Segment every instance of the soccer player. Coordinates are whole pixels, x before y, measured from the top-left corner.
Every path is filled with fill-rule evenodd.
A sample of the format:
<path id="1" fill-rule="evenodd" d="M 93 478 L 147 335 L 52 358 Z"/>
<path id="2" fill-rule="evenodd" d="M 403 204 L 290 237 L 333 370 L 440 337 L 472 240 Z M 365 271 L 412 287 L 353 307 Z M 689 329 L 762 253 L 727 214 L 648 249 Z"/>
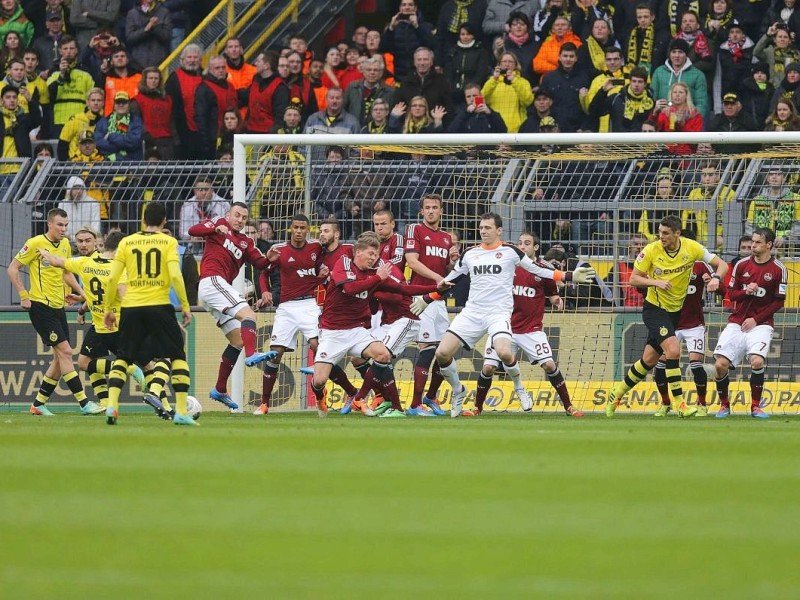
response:
<path id="1" fill-rule="evenodd" d="M 714 351 L 717 389 L 721 406 L 715 417 L 724 418 L 731 415 L 729 395 L 729 370 L 744 358 L 748 358 L 751 370 L 750 380 L 751 396 L 751 416 L 755 418 L 769 418 L 768 413 L 764 412 L 760 405 L 765 375 L 765 359 L 769 352 L 774 322 L 774 314 L 784 306 L 787 284 L 787 268 L 771 255 L 776 241 L 776 233 L 768 228 L 757 228 L 752 235 L 752 256 L 738 262 L 734 267 L 727 293 L 736 305 Z"/>
<path id="2" fill-rule="evenodd" d="M 298 213 L 292 217 L 290 238 L 288 242 L 273 245 L 266 256 L 270 261 L 270 270 L 277 269 L 280 275 L 281 287 L 281 301 L 276 311 L 270 342 L 270 349 L 276 354 L 265 363 L 261 403 L 253 414 L 264 415 L 268 413 L 271 394 L 277 381 L 279 365 L 285 352 L 295 351 L 298 332 L 302 333 L 313 353 L 318 347 L 320 308 L 316 301 L 316 288 L 328 276 L 329 270 L 323 263 L 323 248 L 321 242 L 308 240 L 310 225 L 307 215 Z M 332 380 L 344 390 L 349 397 L 358 392 L 340 366 L 333 365 Z M 261 277 L 262 289 L 268 289 L 268 279 L 265 271 Z"/>
<path id="3" fill-rule="evenodd" d="M 573 417 L 583 417 L 583 413 L 572 405 L 566 383 L 563 376 L 554 360 L 552 350 L 547 337 L 543 330 L 543 321 L 546 297 L 557 310 L 563 308 L 563 301 L 558 294 L 558 288 L 553 280 L 539 277 L 517 266 L 514 277 L 513 294 L 514 304 L 511 320 L 511 339 L 512 351 L 515 357 L 521 348 L 524 356 L 533 364 L 541 367 L 561 400 L 567 415 Z M 492 377 L 500 361 L 494 349 L 487 345 L 483 366 L 478 378 L 474 410 L 463 411 L 463 416 L 479 416 L 491 385 Z M 518 246 L 531 260 L 538 263 L 539 237 L 529 232 L 525 232 L 520 235 Z M 532 407 L 532 399 L 518 377 L 514 381 L 515 392 L 524 411 L 530 411 Z"/>
<path id="4" fill-rule="evenodd" d="M 708 408 L 706 403 L 707 389 L 707 375 L 704 367 L 705 353 L 705 331 L 704 307 L 705 285 L 712 280 L 714 271 L 705 262 L 697 261 L 694 265 L 685 299 L 675 331 L 678 343 L 685 342 L 697 393 L 697 405 L 696 416 L 704 417 L 708 415 Z M 655 382 L 661 398 L 661 406 L 653 416 L 664 417 L 672 410 L 670 393 L 667 379 L 665 358 L 662 356 L 656 364 L 653 378 Z M 690 416 L 695 411 L 690 407 L 683 416 Z"/>
<path id="5" fill-rule="evenodd" d="M 513 308 L 513 282 L 517 266 L 541 278 L 585 283 L 594 278 L 595 272 L 592 268 L 580 267 L 571 272 L 555 271 L 534 263 L 525 253 L 513 245 L 503 243 L 500 238 L 502 231 L 502 218 L 495 213 L 486 213 L 480 217 L 479 230 L 482 244 L 466 249 L 453 269 L 444 279 L 444 283 L 450 283 L 468 274 L 471 278 L 469 296 L 464 308 L 449 326 L 436 350 L 435 356 L 443 377 L 451 385 L 452 393 L 451 417 L 457 417 L 461 415 L 467 390 L 462 384 L 453 358 L 461 346 L 469 349 L 488 332 L 489 338 L 487 345 L 494 349 L 507 374 L 517 381 L 520 376 L 519 366 L 512 350 L 510 321 Z M 412 311 L 419 314 L 431 300 L 439 298 L 438 294 L 417 297 L 412 304 Z"/>
<path id="6" fill-rule="evenodd" d="M 109 405 L 105 412 L 108 425 L 117 425 L 119 396 L 126 380 L 128 366 L 136 359 L 152 359 L 156 356 L 144 356 L 149 352 L 157 352 L 159 359 L 156 364 L 156 371 L 171 372 L 171 381 L 175 396 L 175 413 L 172 420 L 175 425 L 197 425 L 196 421 L 186 415 L 188 390 L 190 386 L 190 372 L 184 349 L 184 338 L 169 297 L 171 286 L 176 292 L 180 302 L 184 328 L 190 324 L 192 317 L 180 268 L 177 240 L 160 232 L 167 223 L 165 204 L 150 201 L 144 210 L 144 230 L 124 238 L 120 243 L 113 263 L 104 302 L 105 324 L 110 331 L 116 327 L 117 316 L 112 310 L 116 302 L 117 286 L 124 270 L 127 274 L 128 281 L 119 316 L 118 352 L 109 377 Z M 171 365 L 167 366 L 165 359 L 171 359 Z"/>
<path id="7" fill-rule="evenodd" d="M 72 349 L 66 317 L 64 286 L 65 282 L 74 292 L 77 299 L 83 299 L 83 293 L 74 275 L 47 262 L 36 250 L 46 247 L 52 254 L 65 258 L 71 258 L 71 248 L 66 238 L 69 222 L 67 212 L 56 207 L 48 212 L 46 233 L 28 239 L 8 266 L 7 275 L 21 298 L 21 307 L 28 312 L 31 323 L 45 345 L 53 348 L 53 358 L 44 375 L 42 383 L 30 409 L 31 414 L 42 416 L 54 416 L 45 405 L 62 377 L 78 403 L 82 414 L 100 414 L 104 409 L 95 402 L 87 400 L 82 384 L 72 361 Z M 30 293 L 21 282 L 20 269 L 24 266 L 29 267 Z"/>
<path id="8" fill-rule="evenodd" d="M 675 216 L 665 216 L 659 224 L 659 239 L 647 245 L 636 259 L 630 281 L 631 286 L 648 287 L 641 316 L 648 331 L 648 338 L 641 358 L 627 372 L 623 381 L 616 383 L 607 395 L 605 415 L 612 418 L 622 397 L 651 371 L 664 354 L 667 382 L 680 416 L 690 416 L 696 412 L 696 407 L 688 407 L 682 399 L 681 375 L 679 365 L 680 345 L 675 333 L 684 301 L 686 297 L 695 261 L 704 261 L 716 270 L 707 286 L 708 292 L 716 292 L 727 271 L 727 264 L 696 241 L 681 237 L 681 220 Z"/>
<path id="9" fill-rule="evenodd" d="M 259 269 L 269 268 L 269 261 L 255 245 L 254 240 L 242 232 L 249 215 L 247 204 L 235 202 L 225 217 L 216 217 L 205 220 L 189 228 L 189 236 L 204 238 L 205 242 L 198 291 L 198 299 L 215 320 L 228 340 L 228 345 L 222 353 L 216 385 L 209 393 L 210 398 L 223 404 L 234 411 L 239 408 L 227 392 L 227 381 L 244 347 L 245 353 L 245 365 L 254 366 L 274 356 L 274 352 L 263 353 L 257 351 L 256 316 L 246 300 L 232 285 L 244 264 L 248 263 Z"/>
<path id="10" fill-rule="evenodd" d="M 378 235 L 380 242 L 380 254 L 379 259 L 385 262 L 389 262 L 397 266 L 402 274 L 405 265 L 404 254 L 404 240 L 403 235 L 395 231 L 395 221 L 393 213 L 387 209 L 381 209 L 374 212 L 373 217 L 373 230 Z"/>
<path id="11" fill-rule="evenodd" d="M 88 227 L 83 227 L 74 234 L 75 242 L 78 253 L 81 257 L 91 256 L 97 252 L 97 233 L 92 229 Z"/>
<path id="12" fill-rule="evenodd" d="M 378 327 L 371 330 L 372 337 L 381 341 L 389 351 L 393 361 L 402 354 L 406 347 L 417 339 L 419 328 L 419 317 L 411 312 L 411 296 L 392 291 L 377 289 L 372 292 L 372 298 L 379 303 L 381 319 Z M 358 392 L 351 400 L 367 416 L 380 416 L 386 411 L 393 407 L 391 402 L 381 395 L 382 384 L 377 378 L 369 363 L 365 361 L 362 365 L 355 367 L 362 373 L 364 381 Z M 406 416 L 432 417 L 436 415 L 420 404 L 414 408 L 409 407 L 405 412 Z M 403 275 L 397 266 L 391 265 L 390 279 L 406 287 Z M 374 410 L 363 401 L 372 389 L 376 389 L 377 402 L 373 402 Z M 412 291 L 427 288 L 427 291 L 436 291 L 436 284 L 423 284 L 419 286 L 413 286 Z M 346 415 L 350 410 L 346 405 L 341 412 Z"/>
<path id="13" fill-rule="evenodd" d="M 444 202 L 439 194 L 430 193 L 424 195 L 420 202 L 421 223 L 407 226 L 405 241 L 405 255 L 406 263 L 412 272 L 410 283 L 419 285 L 431 283 L 440 284 L 458 259 L 458 248 L 453 244 L 451 235 L 440 228 Z M 438 388 L 442 380 L 438 364 L 434 365 L 431 375 L 431 383 L 427 394 L 423 399 L 423 392 L 434 357 L 436 348 L 450 324 L 445 299 L 440 299 L 430 303 L 421 315 L 418 342 L 419 351 L 414 369 L 414 382 L 411 408 L 415 410 L 424 404 L 438 417 L 445 414 L 436 399 Z"/>
<path id="14" fill-rule="evenodd" d="M 387 417 L 404 417 L 391 365 L 391 353 L 385 345 L 373 337 L 368 329 L 371 323 L 370 296 L 377 291 L 394 291 L 404 295 L 423 294 L 434 290 L 436 286 L 422 286 L 402 285 L 401 281 L 392 277 L 392 264 L 379 261 L 380 243 L 378 236 L 372 232 L 365 232 L 358 239 L 354 247 L 352 259 L 346 256 L 340 257 L 331 273 L 320 323 L 320 337 L 315 360 L 312 387 L 317 403 L 318 412 L 321 417 L 327 416 L 325 385 L 336 365 L 348 355 L 373 360 L 371 368 L 375 386 L 381 388 L 382 394 L 391 406 L 380 416 Z"/>
<path id="15" fill-rule="evenodd" d="M 106 239 L 103 252 L 99 254 L 84 255 L 74 258 L 66 258 L 53 254 L 41 247 L 38 251 L 45 261 L 56 267 L 61 268 L 82 278 L 86 304 L 90 312 L 92 323 L 85 335 L 78 359 L 78 367 L 89 375 L 90 382 L 103 410 L 107 409 L 108 399 L 107 375 L 109 375 L 112 361 L 109 357 L 110 353 L 117 353 L 118 331 L 105 328 L 103 304 L 111 271 L 111 265 L 119 243 L 124 237 L 121 232 L 112 232 Z M 145 392 L 145 379 L 142 371 L 137 365 L 130 365 L 128 371 Z M 117 314 L 120 308 L 122 293 L 112 309 Z M 85 310 L 82 306 L 78 316 L 83 317 Z M 96 239 L 92 236 L 87 236 L 91 241 Z"/>

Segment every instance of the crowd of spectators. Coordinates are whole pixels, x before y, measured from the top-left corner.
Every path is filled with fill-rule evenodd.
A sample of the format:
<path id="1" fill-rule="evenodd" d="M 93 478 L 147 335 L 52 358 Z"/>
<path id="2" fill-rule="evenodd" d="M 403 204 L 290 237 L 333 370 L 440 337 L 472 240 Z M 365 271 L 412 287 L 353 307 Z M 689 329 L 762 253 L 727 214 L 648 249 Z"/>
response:
<path id="1" fill-rule="evenodd" d="M 16 0 L 0 0 L 0 91 L 3 107 L 4 159 L 49 153 L 35 140 L 58 139 L 55 155 L 61 161 L 229 160 L 235 133 L 441 133 L 621 131 L 783 131 L 800 129 L 800 13 L 795 17 L 794 0 L 656 0 L 448 0 L 436 15 L 414 0 L 402 0 L 384 28 L 374 29 L 357 22 L 350 38 L 316 53 L 302 34 L 290 37 L 285 48 L 260 52 L 248 63 L 240 39 L 228 38 L 223 51 L 202 66 L 203 49 L 191 43 L 182 50 L 179 67 L 164 78 L 158 66 L 197 21 L 198 2 L 143 0 L 136 4 L 110 0 L 46 0 L 43 7 L 27 10 Z M 251 214 L 256 219 L 272 218 L 269 189 L 281 186 L 284 205 L 303 206 L 306 155 L 295 146 L 271 146 L 264 156 L 273 164 Z M 608 198 L 601 198 L 597 214 L 553 218 L 551 230 L 540 234 L 565 241 L 608 235 Z M 328 185 L 316 203 L 322 217 L 368 219 L 377 202 L 358 197 L 352 184 L 346 197 L 333 197 L 340 185 Z M 426 166 L 432 157 L 361 151 L 360 158 L 403 158 L 415 164 L 404 186 L 417 192 L 434 183 Z M 193 181 L 195 195 L 173 211 L 181 221 L 178 238 L 194 215 L 207 213 L 202 187 L 218 181 Z M 103 221 L 116 216 L 88 177 L 67 187 L 65 202 L 88 196 L 100 200 Z M 671 143 L 664 151 L 675 156 L 756 149 L 745 145 L 723 148 Z M 318 147 L 310 155 L 317 164 L 352 159 L 347 149 Z M 783 192 L 776 187 L 764 192 L 779 216 L 789 215 Z M 391 204 L 400 223 L 415 216 L 404 200 Z M 707 226 L 689 208 L 685 211 L 700 237 L 707 236 Z M 606 177 L 604 164 L 581 168 L 585 177 Z M 765 220 L 761 204 L 749 206 L 752 222 Z M 696 201 L 707 200 L 714 185 L 698 186 Z M 641 235 L 651 238 L 653 225 L 644 211 Z M 14 175 L 0 172 L 0 186 L 7 187 Z M 231 198 L 220 196 L 210 204 L 222 206 Z"/>

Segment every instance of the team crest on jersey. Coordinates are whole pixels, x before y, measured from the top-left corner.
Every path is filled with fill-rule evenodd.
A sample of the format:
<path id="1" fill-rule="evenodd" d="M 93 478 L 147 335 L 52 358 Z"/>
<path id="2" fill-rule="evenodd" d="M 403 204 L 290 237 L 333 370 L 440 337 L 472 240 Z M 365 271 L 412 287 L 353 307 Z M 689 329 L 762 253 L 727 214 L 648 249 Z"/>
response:
<path id="1" fill-rule="evenodd" d="M 43 259 L 41 265 L 43 267 L 49 267 L 51 266 L 49 262 L 49 261 Z"/>
<path id="2" fill-rule="evenodd" d="M 245 240 L 243 240 L 239 242 L 241 248 L 246 249 L 247 247 L 247 241 Z"/>
<path id="3" fill-rule="evenodd" d="M 495 254 L 495 258 L 500 259 L 502 258 L 502 254 L 503 253 L 499 252 Z"/>
<path id="4" fill-rule="evenodd" d="M 427 332 L 425 332 L 422 337 L 425 339 L 428 339 L 430 336 L 431 335 Z"/>
<path id="5" fill-rule="evenodd" d="M 654 274 L 657 275 L 661 275 L 662 273 L 662 269 L 658 268 L 657 267 L 654 271 Z"/>
<path id="6" fill-rule="evenodd" d="M 770 273 L 765 273 L 764 276 L 764 280 L 767 281 L 771 281 L 772 279 L 772 274 Z"/>
<path id="7" fill-rule="evenodd" d="M 317 257 L 316 253 L 312 253 L 311 255 L 311 259 L 315 261 Z"/>
<path id="8" fill-rule="evenodd" d="M 52 342 L 56 342 L 58 338 L 58 336 L 55 331 L 51 331 L 49 335 L 49 340 Z"/>
<path id="9" fill-rule="evenodd" d="M 694 281 L 696 278 L 697 277 L 695 273 L 693 272 L 690 277 L 690 280 Z"/>
<path id="10" fill-rule="evenodd" d="M 327 353 L 325 352 L 321 352 L 319 356 L 321 357 L 319 358 L 327 358 Z"/>
<path id="11" fill-rule="evenodd" d="M 271 341 L 275 341 L 277 340 L 277 336 L 276 335 L 272 335 L 271 337 Z"/>
<path id="12" fill-rule="evenodd" d="M 407 240 L 407 242 L 408 248 L 414 248 L 415 246 L 415 240 L 411 239 Z"/>
<path id="13" fill-rule="evenodd" d="M 664 326 L 662 326 L 659 331 L 659 334 L 662 336 L 666 336 L 668 333 L 668 329 Z"/>

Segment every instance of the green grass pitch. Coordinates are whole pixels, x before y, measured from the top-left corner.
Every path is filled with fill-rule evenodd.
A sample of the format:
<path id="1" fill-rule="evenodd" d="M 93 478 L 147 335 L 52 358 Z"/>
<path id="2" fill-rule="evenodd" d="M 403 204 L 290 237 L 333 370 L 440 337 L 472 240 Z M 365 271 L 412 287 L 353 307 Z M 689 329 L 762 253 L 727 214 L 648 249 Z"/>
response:
<path id="1" fill-rule="evenodd" d="M 800 421 L 794 418 L 706 420 L 655 419 L 642 416 L 568 418 L 558 415 L 485 415 L 479 419 L 371 419 L 333 415 L 321 422 L 315 414 L 272 414 L 262 420 L 248 415 L 205 414 L 198 428 L 179 428 L 145 414 L 122 414 L 117 428 L 105 425 L 103 418 L 62 413 L 51 419 L 30 417 L 16 409 L 0 411 L 0 595 L 3 599 L 82 598 L 573 598 L 644 599 L 705 598 L 796 598 L 800 589 L 798 562 L 800 469 Z"/>

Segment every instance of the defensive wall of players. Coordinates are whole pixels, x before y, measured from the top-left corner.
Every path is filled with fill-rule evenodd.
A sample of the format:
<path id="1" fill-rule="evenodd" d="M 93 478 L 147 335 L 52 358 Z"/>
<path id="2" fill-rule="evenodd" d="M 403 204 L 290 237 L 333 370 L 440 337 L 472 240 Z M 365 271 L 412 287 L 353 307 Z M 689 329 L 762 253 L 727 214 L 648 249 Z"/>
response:
<path id="1" fill-rule="evenodd" d="M 638 313 L 607 312 L 594 314 L 581 313 L 547 314 L 545 328 L 575 404 L 584 412 L 604 411 L 606 389 L 640 353 L 646 334 Z M 0 316 L 0 396 L 4 403 L 26 402 L 38 389 L 50 355 L 30 326 L 28 316 L 20 310 L 2 310 Z M 775 336 L 768 362 L 763 405 L 771 414 L 800 415 L 800 384 L 797 366 L 800 362 L 800 311 L 789 309 L 777 315 Z M 206 410 L 225 410 L 219 404 L 208 401 L 206 395 L 215 383 L 217 366 L 224 343 L 213 320 L 204 311 L 198 311 L 186 335 L 187 354 L 193 375 L 191 393 L 200 399 Z M 298 371 L 309 360 L 306 348 L 284 357 L 273 399 L 273 411 L 297 411 L 313 407 L 313 401 L 308 401 L 306 377 Z M 539 367 L 521 363 L 526 388 L 532 393 L 535 412 L 562 412 L 562 407 Z M 638 386 L 628 397 L 628 404 L 620 407 L 623 412 L 653 412 L 661 404 L 655 385 L 649 382 Z M 519 411 L 510 382 L 497 377 L 486 402 L 486 411 Z M 416 348 L 410 348 L 398 359 L 395 372 L 401 397 L 406 403 L 411 396 L 412 374 Z M 458 362 L 462 380 L 473 394 L 484 341 L 474 351 L 464 353 Z M 749 406 L 749 384 L 734 378 L 731 393 L 733 412 L 744 414 Z M 257 406 L 260 398 L 260 370 L 245 372 L 245 408 Z M 712 348 L 724 324 L 726 313 L 707 313 L 708 346 Z M 258 314 L 259 339 L 266 340 L 275 314 L 270 311 Z M 122 402 L 139 404 L 141 393 L 130 380 L 122 395 Z M 70 314 L 70 328 L 75 348 L 80 348 L 84 331 Z M 54 393 L 52 401 L 70 406 L 74 401 L 63 384 Z M 343 398 L 340 388 L 331 388 L 329 399 L 334 409 L 339 407 Z M 685 377 L 684 389 L 688 402 L 694 403 L 694 390 L 690 377 Z M 444 385 L 439 397 L 443 404 L 449 405 L 449 388 Z M 88 378 L 81 374 L 86 393 L 92 395 Z M 709 405 L 717 403 L 715 392 L 710 390 Z M 358 377 L 350 370 L 355 381 Z"/>

